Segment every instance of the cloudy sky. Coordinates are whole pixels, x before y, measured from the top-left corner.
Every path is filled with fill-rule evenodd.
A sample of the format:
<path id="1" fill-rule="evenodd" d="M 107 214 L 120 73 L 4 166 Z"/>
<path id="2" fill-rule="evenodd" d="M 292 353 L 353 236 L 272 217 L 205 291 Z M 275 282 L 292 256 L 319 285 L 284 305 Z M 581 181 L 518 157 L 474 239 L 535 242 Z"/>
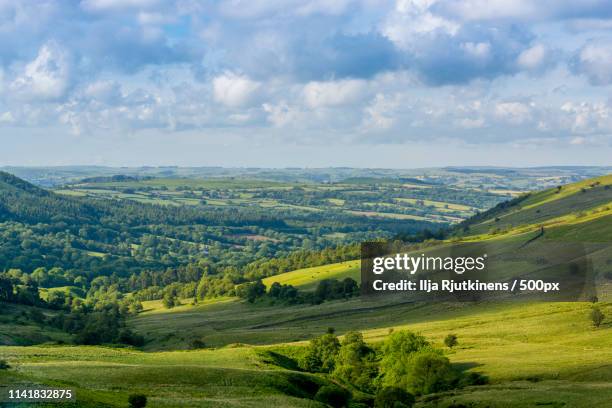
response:
<path id="1" fill-rule="evenodd" d="M 275 167 L 302 166 L 412 167 L 467 164 L 496 165 L 612 164 L 612 2 L 595 0 L 254 0 L 182 1 L 142 0 L 24 1 L 0 0 L 0 165 L 104 164 L 109 165 L 210 165 Z"/>

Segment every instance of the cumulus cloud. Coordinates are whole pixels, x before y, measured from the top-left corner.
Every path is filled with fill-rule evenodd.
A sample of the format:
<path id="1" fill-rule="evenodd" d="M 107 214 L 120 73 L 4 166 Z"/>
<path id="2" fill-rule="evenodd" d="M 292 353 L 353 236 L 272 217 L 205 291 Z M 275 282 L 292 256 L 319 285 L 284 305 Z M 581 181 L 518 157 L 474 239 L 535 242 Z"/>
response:
<path id="1" fill-rule="evenodd" d="M 229 73 L 223 73 L 225 74 L 215 77 L 212 82 L 215 100 L 229 107 L 241 107 L 253 102 L 257 93 L 261 86 L 258 82 L 252 80 L 245 76 Z"/>
<path id="2" fill-rule="evenodd" d="M 540 44 L 535 44 L 535 45 L 523 51 L 519 54 L 517 62 L 520 67 L 527 70 L 535 70 L 543 66 L 547 56 L 547 51 L 544 45 Z"/>
<path id="3" fill-rule="evenodd" d="M 219 128 L 236 130 L 292 128 L 291 136 L 327 139 L 331 133 L 350 140 L 374 140 L 379 143 L 441 138 L 453 138 L 476 143 L 501 143 L 506 140 L 563 138 L 568 145 L 575 137 L 586 142 L 608 138 L 612 133 L 608 87 L 612 82 L 612 48 L 606 31 L 612 24 L 612 7 L 604 1 L 462 0 L 336 0 L 269 0 L 208 2 L 143 0 L 85 0 L 77 3 L 46 0 L 39 2 L 0 2 L 0 119 L 5 126 L 45 126 L 60 124 L 82 135 L 115 128 L 119 134 L 154 128 L 160 132 Z M 583 77 L 593 85 L 585 92 Z M 564 93 L 554 92 L 563 85 Z"/>
<path id="4" fill-rule="evenodd" d="M 25 99 L 35 99 L 50 100 L 63 98 L 70 84 L 70 59 L 67 51 L 63 49 L 56 43 L 49 43 L 44 45 L 39 49 L 38 54 L 35 59 L 25 65 L 21 74 L 12 82 L 10 87 L 12 92 Z"/>
<path id="5" fill-rule="evenodd" d="M 314 109 L 324 107 L 331 107 L 358 103 L 363 97 L 367 89 L 366 83 L 361 80 L 339 80 L 341 81 L 317 82 L 311 82 L 305 85 L 303 92 L 305 102 L 307 106 Z"/>
<path id="6" fill-rule="evenodd" d="M 612 45 L 609 41 L 605 42 L 598 41 L 594 42 L 590 42 L 580 49 L 575 57 L 573 66 L 575 71 L 586 76 L 591 84 L 596 85 L 607 85 L 612 83 Z"/>
<path id="7" fill-rule="evenodd" d="M 531 119 L 531 110 L 533 105 L 520 102 L 501 102 L 496 104 L 495 109 L 495 113 L 497 117 L 510 123 L 517 125 L 522 124 L 526 122 Z"/>

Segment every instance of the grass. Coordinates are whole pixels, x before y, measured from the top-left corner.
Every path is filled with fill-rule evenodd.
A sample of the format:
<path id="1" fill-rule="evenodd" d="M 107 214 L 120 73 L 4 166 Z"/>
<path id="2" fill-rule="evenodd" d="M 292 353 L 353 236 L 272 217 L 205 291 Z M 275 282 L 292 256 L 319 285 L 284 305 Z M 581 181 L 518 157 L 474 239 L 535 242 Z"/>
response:
<path id="1" fill-rule="evenodd" d="M 140 393 L 147 395 L 150 407 L 256 407 L 271 403 L 279 407 L 324 407 L 311 401 L 312 394 L 298 388 L 295 384 L 309 384 L 313 390 L 326 381 L 311 375 L 283 370 L 262 361 L 255 349 L 246 347 L 178 352 L 144 353 L 136 350 L 99 347 L 56 347 L 4 347 L 0 349 L 0 356 L 8 361 L 15 369 L 0 371 L 0 383 L 39 383 L 74 389 L 79 407 L 126 407 L 129 394 Z"/>
<path id="2" fill-rule="evenodd" d="M 447 209 L 459 211 L 472 211 L 473 209 L 472 207 L 465 205 L 439 201 L 427 200 L 422 200 L 410 198 L 399 198 L 395 199 L 399 202 L 402 202 L 414 205 L 422 201 L 424 206 L 432 206 L 439 209 Z"/>
<path id="3" fill-rule="evenodd" d="M 346 277 L 351 277 L 356 280 L 359 280 L 360 270 L 360 261 L 349 261 L 302 269 L 297 270 L 269 277 L 261 281 L 269 288 L 275 282 L 282 284 L 289 284 L 297 287 L 303 290 L 313 290 L 319 281 L 325 279 L 342 279 Z"/>
<path id="4" fill-rule="evenodd" d="M 612 175 L 609 175 L 564 186 L 561 190 L 551 189 L 535 193 L 530 196 L 518 205 L 511 207 L 503 213 L 470 227 L 470 234 L 480 234 L 488 232 L 493 229 L 509 229 L 527 225 L 537 225 L 566 220 L 580 213 L 591 211 L 595 209 L 609 207 L 612 203 Z"/>
<path id="5" fill-rule="evenodd" d="M 79 187 L 83 186 L 91 188 L 136 188 L 145 186 L 150 187 L 167 187 L 174 190 L 178 187 L 186 187 L 194 189 L 216 189 L 220 188 L 233 189 L 256 189 L 278 187 L 286 188 L 292 185 L 290 184 L 271 181 L 227 178 L 192 179 L 190 178 L 157 178 L 149 180 L 120 182 L 109 182 L 93 183 L 78 185 Z"/>
<path id="6" fill-rule="evenodd" d="M 23 346 L 47 342 L 65 342 L 69 341 L 69 335 L 53 327 L 47 325 L 35 323 L 29 318 L 29 314 L 37 310 L 50 318 L 57 313 L 44 309 L 39 309 L 27 306 L 0 303 L 0 351 L 3 345 L 18 345 Z"/>
<path id="7" fill-rule="evenodd" d="M 598 304 L 606 317 L 600 328 L 594 328 L 588 316 L 593 304 L 582 302 L 556 302 L 526 303 L 495 301 L 464 303 L 434 302 L 420 303 L 396 297 L 368 298 L 363 297 L 314 305 L 270 305 L 265 302 L 251 304 L 232 298 L 213 299 L 193 305 L 189 299 L 174 309 L 164 309 L 159 301 L 145 302 L 143 313 L 129 320 L 128 326 L 149 339 L 143 351 L 97 347 L 20 347 L 0 346 L 0 359 L 6 359 L 15 368 L 0 372 L 1 383 L 35 382 L 76 388 L 80 406 L 125 406 L 129 393 L 145 393 L 149 398 L 149 406 L 255 407 L 271 404 L 280 407 L 318 407 L 310 398 L 317 386 L 328 381 L 323 377 L 303 374 L 276 366 L 266 357 L 265 350 L 288 354 L 304 345 L 306 341 L 332 327 L 341 335 L 351 330 L 361 330 L 368 342 L 377 343 L 385 339 L 391 330 L 407 329 L 421 333 L 440 348 L 446 334 L 455 333 L 459 340 L 458 346 L 444 352 L 456 367 L 485 374 L 491 379 L 491 384 L 427 396 L 418 400 L 417 407 L 523 408 L 528 407 L 608 407 L 612 397 L 612 304 Z M 522 210 L 511 209 L 500 217 L 506 232 L 488 233 L 493 220 L 480 224 L 469 239 L 486 241 L 491 255 L 501 261 L 494 269 L 496 276 L 504 279 L 528 273 L 540 262 L 568 255 L 562 251 L 567 240 L 583 243 L 594 271 L 603 271 L 609 267 L 612 220 L 609 207 L 612 193 L 601 186 L 612 181 L 603 177 L 599 187 L 590 187 L 592 181 L 565 188 L 559 193 L 549 192 L 537 193 L 521 204 Z M 359 260 L 293 271 L 264 279 L 267 286 L 274 282 L 294 285 L 303 290 L 312 290 L 319 280 L 327 278 L 359 277 Z M 3 310 L 0 338 L 4 344 L 25 344 L 23 338 L 37 335 L 50 340 L 62 340 L 51 328 L 29 325 L 20 318 L 21 310 L 10 309 L 5 319 Z M 533 242 L 529 241 L 541 224 L 547 225 L 544 236 Z M 188 350 L 195 339 L 210 349 Z M 524 242 L 530 242 L 526 250 L 520 251 Z"/>
<path id="8" fill-rule="evenodd" d="M 179 312 L 145 313 L 135 321 L 154 317 L 180 335 L 197 329 L 195 315 L 187 326 L 180 316 L 192 313 L 199 314 L 199 323 L 223 335 L 229 347 L 202 350 L 142 352 L 130 349 L 114 349 L 102 347 L 0 347 L 0 358 L 7 359 L 14 369 L 0 373 L 0 381 L 28 381 L 76 388 L 81 407 L 99 403 L 112 406 L 124 406 L 129 393 L 142 392 L 149 397 L 151 406 L 247 407 L 274 404 L 280 407 L 315 407 L 314 403 L 292 387 L 292 383 L 325 382 L 320 378 L 297 373 L 269 364 L 260 351 L 268 348 L 280 352 L 304 343 L 285 343 L 282 338 L 323 333 L 327 326 L 335 327 L 340 334 L 353 329 L 362 329 L 368 342 L 379 342 L 387 336 L 390 328 L 420 332 L 440 348 L 444 336 L 450 332 L 458 334 L 459 345 L 445 353 L 457 367 L 483 373 L 491 378 L 491 385 L 465 389 L 421 398 L 418 406 L 448 406 L 452 401 L 466 403 L 473 407 L 528 407 L 532 406 L 605 407 L 612 394 L 612 319 L 608 317 L 600 328 L 594 329 L 587 318 L 591 305 L 586 303 L 559 303 L 513 304 L 501 303 L 404 305 L 375 309 L 364 300 L 330 302 L 319 307 L 305 306 L 284 308 L 266 307 L 235 302 L 201 305 Z M 260 347 L 230 346 L 243 338 L 240 331 L 249 332 L 249 339 L 259 339 Z M 242 329 L 223 328 L 217 325 L 232 318 L 243 321 Z M 294 317 L 293 321 L 271 321 L 270 317 L 278 314 Z M 600 305 L 606 316 L 612 316 L 612 305 Z M 273 325 L 256 329 L 256 323 Z M 269 336 L 257 336 L 256 331 L 266 332 Z M 309 314 L 310 318 L 295 320 Z"/>
<path id="9" fill-rule="evenodd" d="M 355 215 L 360 215 L 370 217 L 376 217 L 398 219 L 407 219 L 425 221 L 432 221 L 430 218 L 421 216 L 405 214 L 391 213 L 386 212 L 366 211 L 349 210 L 348 212 Z"/>

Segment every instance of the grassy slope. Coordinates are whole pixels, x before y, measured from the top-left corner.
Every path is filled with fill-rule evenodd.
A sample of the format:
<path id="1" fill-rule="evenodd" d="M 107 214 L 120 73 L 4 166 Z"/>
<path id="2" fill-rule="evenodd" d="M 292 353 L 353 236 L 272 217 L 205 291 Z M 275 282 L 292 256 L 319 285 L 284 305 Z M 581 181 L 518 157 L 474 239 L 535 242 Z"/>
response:
<path id="1" fill-rule="evenodd" d="M 38 309 L 27 306 L 8 304 L 0 302 L 0 345 L 28 345 L 49 342 L 69 342 L 70 336 L 63 332 L 52 327 L 35 323 L 31 320 L 29 316 L 32 311 L 38 310 L 49 317 L 56 313 L 45 309 Z"/>
<path id="2" fill-rule="evenodd" d="M 317 306 L 303 305 L 284 307 L 253 305 L 225 299 L 194 306 L 186 305 L 171 311 L 160 310 L 155 304 L 148 305 L 150 309 L 131 321 L 130 325 L 154 341 L 146 345 L 148 350 L 184 348 L 196 338 L 211 346 L 220 346 L 238 342 L 286 348 L 282 343 L 303 341 L 334 326 L 340 334 L 353 329 L 362 330 L 369 341 L 381 341 L 392 327 L 419 331 L 439 346 L 448 332 L 458 333 L 460 345 L 449 353 L 449 359 L 461 367 L 490 375 L 493 384 L 427 397 L 419 402 L 420 406 L 449 407 L 451 403 L 469 402 L 473 407 L 606 407 L 612 397 L 612 305 L 601 304 L 607 318 L 601 328 L 593 329 L 588 319 L 590 303 L 547 303 L 525 304 L 489 303 L 466 304 L 439 303 L 427 305 L 398 302 L 392 299 L 369 301 L 364 299 L 330 302 Z M 37 348 L 6 348 L 0 349 L 18 369 L 7 374 L 14 380 L 16 375 L 48 381 L 60 379 L 80 388 L 91 399 L 118 406 L 131 391 L 142 391 L 151 396 L 152 406 L 181 406 L 188 397 L 190 406 L 260 406 L 265 403 L 281 406 L 310 406 L 307 401 L 281 395 L 286 392 L 286 376 L 292 373 L 267 366 L 253 348 L 236 348 L 205 351 L 144 353 L 138 352 L 101 352 L 102 348 L 74 348 L 68 353 L 62 348 L 48 348 L 48 356 Z M 605 209 L 576 217 L 568 213 L 609 205 L 611 191 L 601 186 L 590 188 L 586 182 L 588 192 L 582 193 L 579 187 L 564 188 L 563 194 L 537 193 L 522 203 L 523 211 L 512 208 L 497 216 L 512 226 L 508 233 L 487 235 L 488 228 L 474 227 L 471 239 L 501 241 L 523 240 L 520 234 L 538 228 L 541 213 L 550 214 L 545 220 L 557 219 L 546 230 L 544 240 L 552 242 L 570 240 L 609 243 L 610 218 Z M 356 266 L 332 265 L 282 274 L 273 279 L 310 288 L 321 278 L 356 273 Z M 596 255 L 599 267 L 607 268 L 610 253 L 599 251 Z M 82 353 L 91 355 L 91 360 L 83 363 Z M 262 365 L 268 371 L 254 371 Z M 612 179 L 604 178 L 602 184 L 609 183 Z"/>
<path id="3" fill-rule="evenodd" d="M 303 290 L 311 290 L 315 288 L 318 281 L 325 279 L 342 279 L 346 277 L 351 277 L 359 281 L 360 269 L 360 260 L 354 261 L 350 261 L 331 264 L 308 268 L 301 269 L 269 277 L 264 279 L 263 283 L 268 287 L 275 282 L 282 284 L 289 284 L 297 287 Z"/>
<path id="4" fill-rule="evenodd" d="M 306 384 L 310 390 L 327 381 L 311 375 L 283 370 L 265 363 L 256 350 L 249 348 L 234 348 L 180 352 L 145 353 L 133 350 L 82 346 L 78 347 L 5 347 L 0 350 L 1 357 L 7 359 L 14 368 L 7 371 L 0 371 L 0 383 L 7 384 L 12 383 L 47 384 L 75 389 L 79 407 L 108 406 L 125 407 L 130 393 L 145 393 L 148 397 L 150 407 L 258 407 L 264 404 L 273 404 L 278 407 L 324 407 L 304 398 L 312 397 L 312 393 L 300 389 L 294 384 Z"/>
<path id="5" fill-rule="evenodd" d="M 522 227 L 537 227 L 543 224 L 551 224 L 558 225 L 569 217 L 591 211 L 595 209 L 603 209 L 610 206 L 612 202 L 612 174 L 564 186 L 558 193 L 556 189 L 550 189 L 532 194 L 519 204 L 497 213 L 481 222 L 470 224 L 469 235 L 485 234 L 494 229 L 518 229 Z M 600 183 L 594 187 L 594 183 Z"/>
<path id="6" fill-rule="evenodd" d="M 242 328 L 218 328 L 219 339 L 229 343 L 243 337 L 262 344 L 275 343 L 273 349 L 282 350 L 284 346 L 278 344 L 305 333 L 316 334 L 333 325 L 341 332 L 363 326 L 366 339 L 373 342 L 383 340 L 390 327 L 419 331 L 439 346 L 447 332 L 458 333 L 460 345 L 448 353 L 449 358 L 460 367 L 484 373 L 492 379 L 492 385 L 437 396 L 440 404 L 453 400 L 478 402 L 477 407 L 536 406 L 536 402 L 565 402 L 572 407 L 604 407 L 612 394 L 612 335 L 612 321 L 609 317 L 599 329 L 592 328 L 587 317 L 590 305 L 584 303 L 512 304 L 439 304 L 426 306 L 404 305 L 370 310 L 364 320 L 364 311 L 352 313 L 358 307 L 367 307 L 363 300 L 331 302 L 323 306 L 330 315 L 322 319 L 317 306 L 289 307 L 284 317 L 312 315 L 304 320 L 278 320 L 270 325 L 270 319 L 261 313 L 273 308 L 257 311 L 258 307 L 233 302 L 215 310 L 214 304 L 190 308 L 200 312 L 200 319 L 206 318 L 205 324 L 215 325 L 231 316 L 241 321 Z M 74 386 L 81 397 L 121 407 L 130 392 L 143 392 L 150 396 L 152 406 L 180 406 L 188 400 L 190 406 L 259 406 L 264 403 L 282 406 L 312 406 L 306 401 L 282 394 L 290 390 L 289 379 L 294 373 L 265 363 L 257 348 L 240 347 L 193 351 L 143 352 L 92 347 L 3 347 L 0 352 L 17 369 L 9 371 L 11 378 Z M 188 312 L 165 313 L 166 322 L 181 336 L 194 324 L 183 326 L 176 318 Z M 612 315 L 612 305 L 604 306 L 605 315 Z M 499 401 L 508 398 L 507 405 Z"/>

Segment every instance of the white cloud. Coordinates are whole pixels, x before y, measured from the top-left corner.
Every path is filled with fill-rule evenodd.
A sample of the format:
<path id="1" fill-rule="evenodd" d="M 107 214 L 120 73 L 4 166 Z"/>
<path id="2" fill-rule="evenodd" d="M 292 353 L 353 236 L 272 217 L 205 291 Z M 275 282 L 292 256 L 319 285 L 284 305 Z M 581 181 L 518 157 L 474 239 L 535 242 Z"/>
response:
<path id="1" fill-rule="evenodd" d="M 544 13 L 545 7 L 540 6 L 538 3 L 545 3 L 532 0 L 473 0 L 453 1 L 451 0 L 444 3 L 445 8 L 452 14 L 464 20 L 475 20 L 519 18 L 525 18 L 532 17 Z"/>
<path id="2" fill-rule="evenodd" d="M 495 115 L 499 118 L 511 124 L 516 125 L 524 124 L 526 122 L 531 119 L 531 110 L 532 106 L 525 103 L 519 102 L 501 102 L 496 104 L 495 109 Z"/>
<path id="3" fill-rule="evenodd" d="M 313 109 L 354 104 L 360 101 L 365 95 L 367 87 L 366 82 L 361 80 L 341 80 L 339 81 L 317 82 L 311 82 L 304 86 L 303 95 L 306 105 Z"/>
<path id="4" fill-rule="evenodd" d="M 107 80 L 105 81 L 97 81 L 87 85 L 84 91 L 84 96 L 90 99 L 106 103 L 112 103 L 120 100 L 122 94 L 120 85 L 115 81 L 111 81 Z"/>
<path id="5" fill-rule="evenodd" d="M 301 113 L 294 107 L 289 106 L 286 101 L 282 101 L 276 104 L 265 103 L 262 106 L 264 110 L 267 114 L 267 120 L 275 127 L 286 127 L 297 123 L 301 115 Z"/>
<path id="6" fill-rule="evenodd" d="M 21 97 L 28 99 L 50 100 L 63 98 L 70 84 L 70 64 L 69 57 L 66 51 L 60 48 L 58 44 L 52 42 L 44 45 L 40 48 L 37 57 L 25 66 L 23 72 L 11 84 L 11 90 Z"/>
<path id="7" fill-rule="evenodd" d="M 536 44 L 530 48 L 523 51 L 519 56 L 517 62 L 520 67 L 527 70 L 534 70 L 540 68 L 544 62 L 546 58 L 547 52 L 545 47 L 541 44 Z"/>
<path id="8" fill-rule="evenodd" d="M 564 115 L 563 119 L 564 125 L 567 128 L 573 133 L 578 134 L 590 134 L 603 133 L 608 134 L 612 133 L 612 108 L 609 104 L 601 102 L 596 103 L 586 102 L 566 102 L 560 107 Z"/>
<path id="9" fill-rule="evenodd" d="M 159 4 L 160 0 L 85 0 L 80 3 L 82 8 L 88 11 L 102 11 L 113 10 L 136 9 L 147 9 Z"/>
<path id="10" fill-rule="evenodd" d="M 379 93 L 374 98 L 367 107 L 364 108 L 364 118 L 362 128 L 365 131 L 384 131 L 393 127 L 396 122 L 396 110 L 399 105 L 399 99 L 398 95 L 390 96 Z"/>
<path id="11" fill-rule="evenodd" d="M 389 13 L 382 25 L 381 30 L 383 34 L 398 46 L 405 49 L 410 49 L 417 45 L 418 39 L 424 35 L 434 34 L 437 32 L 453 36 L 460 29 L 460 24 L 430 12 L 430 8 L 436 4 L 438 0 L 397 0 L 395 4 L 394 10 Z"/>
<path id="12" fill-rule="evenodd" d="M 234 74 L 228 72 L 213 79 L 213 89 L 214 99 L 227 107 L 236 108 L 245 106 L 253 102 L 257 93 L 261 86 L 259 82 L 254 81 L 245 76 Z"/>
<path id="13" fill-rule="evenodd" d="M 593 85 L 606 85 L 612 83 L 612 44 L 600 42 L 591 42 L 583 47 L 579 52 L 577 57 L 576 66 L 578 72 L 585 74 Z"/>
<path id="14" fill-rule="evenodd" d="M 14 116 L 13 115 L 10 111 L 6 111 L 0 115 L 0 123 L 2 123 L 9 124 L 14 122 L 15 120 Z"/>
<path id="15" fill-rule="evenodd" d="M 489 58 L 491 50 L 491 44 L 487 42 L 480 42 L 476 43 L 472 42 L 468 42 L 461 44 L 462 49 L 470 56 L 481 60 Z"/>
<path id="16" fill-rule="evenodd" d="M 478 118 L 474 119 L 470 118 L 462 118 L 464 119 L 460 119 L 457 123 L 461 128 L 468 129 L 476 129 L 481 128 L 485 126 L 485 120 L 482 118 Z"/>

